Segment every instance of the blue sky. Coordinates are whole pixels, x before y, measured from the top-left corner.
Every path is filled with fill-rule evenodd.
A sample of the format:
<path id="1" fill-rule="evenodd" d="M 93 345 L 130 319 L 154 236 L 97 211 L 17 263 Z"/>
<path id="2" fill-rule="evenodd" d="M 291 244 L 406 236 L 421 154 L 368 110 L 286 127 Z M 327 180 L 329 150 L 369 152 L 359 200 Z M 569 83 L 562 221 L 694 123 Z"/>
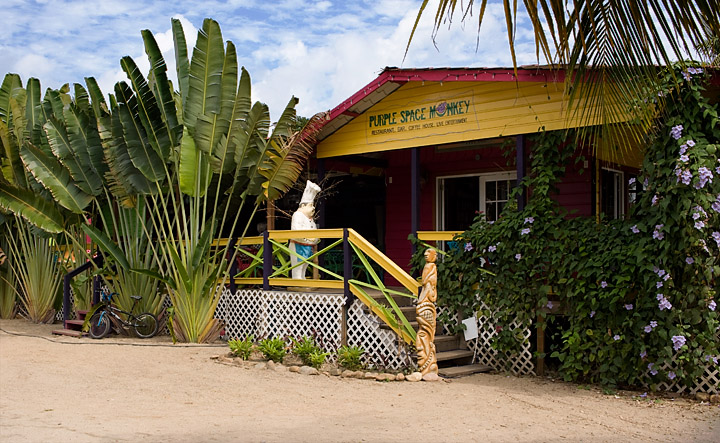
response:
<path id="1" fill-rule="evenodd" d="M 293 94 L 300 98 L 298 114 L 306 116 L 332 108 L 373 79 L 385 66 L 412 67 L 479 66 L 486 67 L 511 65 L 501 4 L 493 3 L 488 6 L 479 40 L 475 18 L 464 25 L 457 19 L 450 28 L 441 29 L 434 44 L 431 37 L 435 6 L 431 3 L 418 29 L 407 57 L 403 62 L 405 47 L 420 4 L 420 0 L 347 0 L 325 1 L 286 0 L 168 1 L 133 0 L 4 0 L 0 23 L 5 38 L 0 42 L 0 74 L 11 72 L 20 74 L 24 82 L 30 77 L 40 78 L 42 88 L 57 88 L 66 83 L 82 82 L 85 76 L 94 76 L 106 94 L 112 91 L 114 83 L 126 78 L 119 65 L 120 57 L 130 55 L 145 72 L 148 68 L 139 31 L 149 28 L 154 34 L 169 66 L 169 72 L 174 79 L 175 67 L 170 18 L 174 17 L 182 20 L 189 46 L 194 45 L 195 36 L 205 17 L 212 17 L 220 23 L 224 39 L 233 41 L 237 48 L 239 63 L 247 68 L 253 80 L 253 99 L 268 103 L 275 118 Z M 519 64 L 536 63 L 531 30 L 520 21 L 517 47 Z"/>

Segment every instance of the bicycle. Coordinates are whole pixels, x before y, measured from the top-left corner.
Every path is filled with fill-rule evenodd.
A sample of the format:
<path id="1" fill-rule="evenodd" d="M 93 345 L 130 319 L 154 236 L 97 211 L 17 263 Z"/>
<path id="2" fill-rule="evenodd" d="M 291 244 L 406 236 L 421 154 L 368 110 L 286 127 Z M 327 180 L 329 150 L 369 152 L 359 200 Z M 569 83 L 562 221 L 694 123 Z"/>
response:
<path id="1" fill-rule="evenodd" d="M 112 322 L 111 318 L 115 318 L 122 326 L 133 330 L 138 337 L 143 338 L 151 338 L 157 333 L 158 327 L 158 322 L 156 317 L 152 314 L 147 312 L 141 313 L 137 316 L 133 314 L 138 302 L 143 297 L 134 295 L 130 297 L 134 300 L 131 312 L 124 311 L 112 305 L 112 297 L 117 294 L 104 291 L 102 295 L 101 306 L 99 306 L 91 317 L 88 332 L 91 338 L 96 339 L 100 339 L 108 335 L 112 326 Z M 120 314 L 124 314 L 128 321 L 124 320 Z"/>

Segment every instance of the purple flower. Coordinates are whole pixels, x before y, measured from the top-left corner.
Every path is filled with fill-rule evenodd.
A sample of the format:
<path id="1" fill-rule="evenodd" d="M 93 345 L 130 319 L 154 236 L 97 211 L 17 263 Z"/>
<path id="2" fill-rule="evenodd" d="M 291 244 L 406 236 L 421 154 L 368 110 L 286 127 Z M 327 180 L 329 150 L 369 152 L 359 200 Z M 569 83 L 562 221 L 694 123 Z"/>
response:
<path id="1" fill-rule="evenodd" d="M 664 274 L 665 276 L 666 271 L 664 269 L 660 269 L 656 267 L 654 272 L 659 276 L 657 277 L 663 277 Z"/>
<path id="2" fill-rule="evenodd" d="M 647 333 L 653 332 L 652 331 L 653 328 L 650 325 L 646 325 L 644 328 L 644 332 Z"/>
<path id="3" fill-rule="evenodd" d="M 683 171 L 680 177 L 679 177 L 683 184 L 688 185 L 691 183 L 692 179 L 692 173 L 688 170 L 683 170 Z"/>
<path id="4" fill-rule="evenodd" d="M 717 201 L 712 204 L 711 208 L 716 212 L 720 213 L 720 196 L 719 196 Z"/>
<path id="5" fill-rule="evenodd" d="M 700 74 L 704 71 L 702 70 L 704 69 L 700 68 L 691 67 L 687 69 L 687 73 L 688 72 L 692 74 Z"/>
<path id="6" fill-rule="evenodd" d="M 472 246 L 471 242 L 467 242 L 464 247 L 464 249 L 467 253 L 468 252 L 473 250 L 473 246 Z"/>
<path id="7" fill-rule="evenodd" d="M 677 125 L 672 128 L 670 134 L 675 140 L 677 140 L 682 136 L 683 126 L 681 125 Z"/>
<path id="8" fill-rule="evenodd" d="M 706 183 L 711 182 L 712 182 L 713 175 L 711 170 L 704 166 L 703 166 L 698 169 L 698 170 L 700 181 L 696 186 L 697 187 L 699 186 L 698 190 L 699 189 L 704 187 Z"/>
<path id="9" fill-rule="evenodd" d="M 672 380 L 676 378 L 676 374 L 674 372 L 670 371 L 667 375 L 668 379 Z"/>
<path id="10" fill-rule="evenodd" d="M 657 321 L 653 321 L 655 320 L 651 321 L 650 320 L 650 325 L 653 329 L 657 327 L 658 324 Z"/>
<path id="11" fill-rule="evenodd" d="M 672 340 L 674 350 L 678 350 L 684 346 L 686 342 L 686 338 L 681 335 L 677 335 L 679 336 L 674 336 L 670 339 Z"/>
<path id="12" fill-rule="evenodd" d="M 608 285 L 606 281 L 602 281 L 600 285 L 602 288 L 606 288 Z"/>
<path id="13" fill-rule="evenodd" d="M 670 274 L 666 274 L 663 278 L 664 281 L 668 281 L 666 280 L 670 279 Z"/>
<path id="14" fill-rule="evenodd" d="M 644 349 L 640 354 L 640 358 L 643 359 L 647 356 L 647 353 Z"/>
<path id="15" fill-rule="evenodd" d="M 692 77 L 690 73 L 686 71 L 684 71 L 683 70 L 682 75 L 686 81 L 690 81 Z"/>
<path id="16" fill-rule="evenodd" d="M 688 145 L 686 144 L 682 144 L 680 147 L 679 154 L 681 155 L 685 154 L 688 148 Z"/>
<path id="17" fill-rule="evenodd" d="M 633 225 L 631 228 L 631 231 L 636 234 L 640 232 L 640 231 L 637 227 L 637 225 Z"/>
<path id="18" fill-rule="evenodd" d="M 625 304 L 625 309 L 628 310 L 628 311 L 633 309 L 633 304 Z"/>
<path id="19" fill-rule="evenodd" d="M 689 156 L 684 154 L 679 157 L 679 161 L 686 163 L 689 161 Z"/>
<path id="20" fill-rule="evenodd" d="M 658 288 L 658 289 L 662 287 L 663 287 L 663 283 L 662 281 L 658 281 L 656 284 L 656 288 Z"/>
<path id="21" fill-rule="evenodd" d="M 632 177 L 628 180 L 628 185 L 631 185 L 635 183 L 636 182 L 636 178 Z"/>
<path id="22" fill-rule="evenodd" d="M 592 318 L 593 318 L 595 314 L 595 312 L 596 311 L 592 310 L 589 315 L 591 319 Z"/>
<path id="23" fill-rule="evenodd" d="M 617 334 L 612 338 L 616 341 L 620 340 L 621 339 L 620 335 L 617 335 Z"/>
<path id="24" fill-rule="evenodd" d="M 649 363 L 648 366 L 648 371 L 649 369 L 652 376 L 657 375 L 658 372 L 654 367 L 655 364 L 653 363 Z"/>
<path id="25" fill-rule="evenodd" d="M 517 261 L 521 260 L 522 256 L 520 253 L 516 253 L 518 254 L 514 254 L 516 255 L 514 256 Z"/>
<path id="26" fill-rule="evenodd" d="M 664 297 L 662 297 L 659 302 L 658 307 L 661 311 L 664 310 L 668 310 L 672 309 L 672 304 Z"/>
<path id="27" fill-rule="evenodd" d="M 521 235 L 526 235 L 530 233 L 531 232 L 530 228 L 525 228 L 521 230 Z"/>
<path id="28" fill-rule="evenodd" d="M 717 306 L 716 307 L 716 302 L 713 300 L 712 299 L 708 305 L 708 307 L 711 311 L 715 311 Z"/>
<path id="29" fill-rule="evenodd" d="M 705 222 L 701 220 L 697 220 L 694 225 L 696 229 L 700 230 L 704 228 L 705 226 Z"/>
<path id="30" fill-rule="evenodd" d="M 496 246 L 492 245 L 488 247 L 488 251 L 491 252 L 495 252 L 497 248 Z"/>
<path id="31" fill-rule="evenodd" d="M 694 263 L 694 259 L 691 257 L 686 257 L 686 259 L 685 260 L 688 265 L 692 265 Z"/>
<path id="32" fill-rule="evenodd" d="M 531 224 L 534 223 L 534 217 L 528 217 L 524 219 L 524 223 L 527 224 L 527 223 Z"/>
<path id="33" fill-rule="evenodd" d="M 697 144 L 691 139 L 686 141 L 687 146 L 692 147 L 693 147 Z"/>
<path id="34" fill-rule="evenodd" d="M 714 240 L 715 240 L 717 245 L 718 245 L 718 248 L 720 248 L 720 232 L 716 231 L 714 231 L 711 235 Z"/>
<path id="35" fill-rule="evenodd" d="M 664 299 L 664 295 L 662 293 L 659 293 L 656 295 L 656 299 L 659 301 Z"/>
<path id="36" fill-rule="evenodd" d="M 645 392 L 638 397 L 642 398 L 646 398 L 647 396 L 647 392 Z"/>
<path id="37" fill-rule="evenodd" d="M 553 308 L 553 304 L 552 301 L 548 301 L 546 306 L 548 309 L 552 309 Z"/>
<path id="38" fill-rule="evenodd" d="M 646 176 L 643 181 L 643 184 L 644 188 L 647 188 L 649 183 L 649 180 Z"/>
<path id="39" fill-rule="evenodd" d="M 661 230 L 663 229 L 664 225 L 665 224 L 659 224 L 655 226 L 655 229 L 653 233 L 653 238 L 659 240 L 663 240 L 664 236 L 664 234 Z"/>
<path id="40" fill-rule="evenodd" d="M 652 204 L 653 206 L 656 205 L 659 200 L 659 198 L 657 194 L 653 196 L 652 200 Z"/>

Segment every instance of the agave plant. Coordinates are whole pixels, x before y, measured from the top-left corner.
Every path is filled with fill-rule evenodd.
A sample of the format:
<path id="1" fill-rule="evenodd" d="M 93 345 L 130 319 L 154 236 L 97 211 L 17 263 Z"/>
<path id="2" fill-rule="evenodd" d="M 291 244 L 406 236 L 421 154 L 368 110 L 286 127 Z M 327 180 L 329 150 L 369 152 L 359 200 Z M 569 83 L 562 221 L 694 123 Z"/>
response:
<path id="1" fill-rule="evenodd" d="M 14 257 L 22 257 L 22 260 L 15 260 L 10 264 L 13 274 L 18 283 L 20 290 L 19 292 L 23 313 L 28 319 L 36 323 L 51 323 L 54 319 L 55 307 L 59 299 L 61 279 L 59 269 L 59 261 L 49 235 L 41 235 L 37 230 L 30 227 L 20 219 L 16 220 L 17 231 L 15 235 L 9 237 L 9 249 Z"/>
<path id="2" fill-rule="evenodd" d="M 17 312 L 17 302 L 16 281 L 10 265 L 14 259 L 10 250 L 7 238 L 8 231 L 7 226 L 8 223 L 4 216 L 0 216 L 0 249 L 6 253 L 6 262 L 0 265 L 0 318 L 7 319 L 14 318 Z"/>

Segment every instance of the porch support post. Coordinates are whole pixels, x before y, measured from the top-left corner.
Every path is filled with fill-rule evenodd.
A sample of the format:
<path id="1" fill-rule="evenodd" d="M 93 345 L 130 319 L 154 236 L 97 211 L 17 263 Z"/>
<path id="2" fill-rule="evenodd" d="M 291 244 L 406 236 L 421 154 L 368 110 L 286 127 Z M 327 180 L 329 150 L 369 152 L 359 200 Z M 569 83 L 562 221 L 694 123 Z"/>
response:
<path id="1" fill-rule="evenodd" d="M 525 134 L 521 134 L 516 137 L 516 156 L 517 180 L 518 186 L 525 176 Z M 523 210 L 525 206 L 526 202 L 526 189 L 523 189 L 520 198 L 518 202 L 518 209 Z"/>
<path id="2" fill-rule="evenodd" d="M 420 148 L 416 147 L 411 149 L 411 233 L 415 236 L 420 229 Z M 415 244 L 412 247 L 412 254 L 414 255 L 416 251 Z"/>
<path id="3" fill-rule="evenodd" d="M 237 258 L 236 253 L 236 248 L 237 238 L 231 237 L 229 246 L 228 251 L 232 260 L 230 267 L 229 288 L 232 294 L 235 294 L 237 287 L 235 281 L 235 276 L 238 272 Z"/>
<path id="4" fill-rule="evenodd" d="M 272 248 L 271 244 L 269 240 L 269 230 L 266 230 L 263 234 L 263 291 L 270 291 L 269 278 L 272 271 Z"/>
<path id="5" fill-rule="evenodd" d="M 321 229 L 326 227 L 326 207 L 324 199 L 318 199 L 317 204 L 318 225 Z M 323 186 L 322 183 L 325 177 L 325 159 L 317 159 L 317 182 Z M 325 256 L 323 254 L 316 258 L 317 262 L 321 267 L 325 268 Z M 318 272 L 317 268 L 313 268 L 313 278 L 319 278 L 314 276 Z M 321 239 L 321 245 L 327 244 Z"/>

